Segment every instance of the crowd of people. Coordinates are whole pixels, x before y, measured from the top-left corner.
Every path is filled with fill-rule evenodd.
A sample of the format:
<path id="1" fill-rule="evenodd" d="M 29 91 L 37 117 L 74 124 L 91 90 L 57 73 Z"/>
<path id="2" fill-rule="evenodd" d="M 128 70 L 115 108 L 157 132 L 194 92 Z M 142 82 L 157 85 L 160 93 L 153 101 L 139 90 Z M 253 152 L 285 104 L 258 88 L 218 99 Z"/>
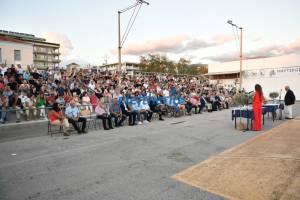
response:
<path id="1" fill-rule="evenodd" d="M 137 125 L 151 122 L 153 113 L 157 113 L 159 120 L 164 120 L 164 116 L 168 115 L 178 117 L 184 112 L 188 115 L 201 113 L 204 109 L 208 111 L 216 111 L 223 108 L 227 108 L 235 91 L 221 88 L 211 84 L 205 78 L 194 76 L 183 76 L 179 77 L 172 75 L 153 74 L 129 76 L 95 72 L 90 70 L 43 70 L 39 71 L 29 67 L 13 66 L 8 67 L 3 65 L 0 68 L 0 122 L 5 123 L 9 118 L 10 113 L 15 112 L 17 120 L 16 122 L 20 122 L 24 117 L 25 120 L 38 119 L 48 119 L 54 124 L 62 125 L 66 135 L 68 134 L 69 124 L 71 124 L 79 134 L 86 133 L 86 116 L 93 114 L 102 120 L 104 129 L 110 129 L 122 126 L 125 119 L 129 117 L 129 126 Z"/>

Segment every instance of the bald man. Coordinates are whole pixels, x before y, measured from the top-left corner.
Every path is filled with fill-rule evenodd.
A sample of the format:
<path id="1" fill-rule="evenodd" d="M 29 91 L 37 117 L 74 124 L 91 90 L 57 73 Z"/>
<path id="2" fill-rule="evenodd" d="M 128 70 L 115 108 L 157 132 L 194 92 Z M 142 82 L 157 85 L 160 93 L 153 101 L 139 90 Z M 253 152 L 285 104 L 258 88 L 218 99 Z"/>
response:
<path id="1" fill-rule="evenodd" d="M 85 129 L 86 127 L 86 118 L 80 117 L 80 112 L 74 100 L 73 99 L 70 103 L 70 104 L 66 109 L 65 113 L 68 119 L 69 123 L 71 123 L 76 131 L 79 133 L 77 134 L 86 133 L 87 133 Z M 81 131 L 77 124 L 77 122 L 82 122 L 82 124 Z"/>
<path id="2" fill-rule="evenodd" d="M 284 100 L 286 107 L 286 119 L 292 119 L 293 117 L 292 112 L 292 108 L 295 103 L 295 96 L 293 92 L 290 88 L 289 86 L 285 86 L 286 94 Z"/>

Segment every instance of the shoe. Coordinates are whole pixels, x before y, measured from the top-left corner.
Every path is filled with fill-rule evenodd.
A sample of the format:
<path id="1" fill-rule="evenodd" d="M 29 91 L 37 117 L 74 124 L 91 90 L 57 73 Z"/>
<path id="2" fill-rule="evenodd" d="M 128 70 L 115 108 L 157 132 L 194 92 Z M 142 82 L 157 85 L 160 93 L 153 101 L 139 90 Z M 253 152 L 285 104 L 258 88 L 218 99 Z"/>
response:
<path id="1" fill-rule="evenodd" d="M 144 124 L 145 122 L 146 124 L 150 122 L 146 120 L 144 120 Z"/>
<path id="2" fill-rule="evenodd" d="M 77 130 L 78 134 L 82 134 L 82 131 L 78 131 Z"/>
<path id="3" fill-rule="evenodd" d="M 142 122 L 139 121 L 137 124 L 140 125 L 142 125 Z"/>
<path id="4" fill-rule="evenodd" d="M 104 128 L 104 130 L 111 130 L 108 128 Z"/>
<path id="5" fill-rule="evenodd" d="M 70 134 L 66 132 L 65 133 L 64 131 L 63 136 L 70 136 Z"/>
<path id="6" fill-rule="evenodd" d="M 19 119 L 15 122 L 17 123 L 20 123 L 21 121 Z"/>
<path id="7" fill-rule="evenodd" d="M 164 119 L 163 118 L 159 118 L 160 121 L 164 121 Z"/>
<path id="8" fill-rule="evenodd" d="M 87 134 L 87 131 L 85 130 L 80 131 L 85 134 Z"/>

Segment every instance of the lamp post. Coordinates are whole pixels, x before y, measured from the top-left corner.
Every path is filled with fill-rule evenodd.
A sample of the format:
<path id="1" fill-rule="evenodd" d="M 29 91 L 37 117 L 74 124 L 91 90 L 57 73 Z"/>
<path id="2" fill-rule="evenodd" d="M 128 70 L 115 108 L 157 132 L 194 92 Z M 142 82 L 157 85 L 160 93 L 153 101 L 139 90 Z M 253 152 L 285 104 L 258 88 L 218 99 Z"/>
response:
<path id="1" fill-rule="evenodd" d="M 136 3 L 122 10 L 118 11 L 118 62 L 117 73 L 120 73 L 122 63 L 121 53 L 122 47 L 130 31 L 138 13 L 143 3 L 144 4 L 149 5 L 149 3 L 143 0 L 136 0 Z M 132 10 L 130 9 L 134 9 L 134 11 L 130 19 L 124 34 L 123 38 L 121 38 L 121 14 L 127 11 Z M 135 15 L 135 12 L 137 6 L 140 6 L 137 11 Z M 134 19 L 133 20 L 133 21 L 130 20 Z"/>
<path id="2" fill-rule="evenodd" d="M 228 20 L 227 23 L 234 27 L 235 27 L 235 28 L 240 30 L 240 76 L 239 74 L 240 78 L 240 91 L 242 91 L 242 72 L 243 56 L 243 28 L 238 26 L 231 21 L 233 20 Z"/>

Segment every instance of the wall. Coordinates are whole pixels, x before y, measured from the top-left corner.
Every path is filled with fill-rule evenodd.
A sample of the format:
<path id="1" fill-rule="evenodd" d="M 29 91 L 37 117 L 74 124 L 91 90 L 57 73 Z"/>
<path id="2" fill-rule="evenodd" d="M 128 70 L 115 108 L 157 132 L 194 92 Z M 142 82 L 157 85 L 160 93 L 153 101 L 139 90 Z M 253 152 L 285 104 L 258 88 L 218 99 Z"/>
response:
<path id="1" fill-rule="evenodd" d="M 243 60 L 243 70 L 263 69 L 268 67 L 277 68 L 291 66 L 299 66 L 300 62 L 300 56 L 296 54 L 291 54 L 289 55 L 281 56 L 269 58 L 254 59 L 248 60 Z M 209 70 L 208 68 L 209 73 L 220 72 L 233 71 L 240 70 L 239 63 L 239 61 L 234 61 L 234 62 L 214 63 L 209 64 Z"/>
<path id="2" fill-rule="evenodd" d="M 20 64 L 23 66 L 29 65 L 33 65 L 33 45 L 31 44 L 20 43 L 14 42 L 0 41 L 0 46 L 2 54 L 2 63 L 5 63 L 9 65 L 13 64 L 18 65 L 16 64 Z M 15 61 L 14 58 L 14 50 L 21 50 L 21 61 Z"/>
<path id="3" fill-rule="evenodd" d="M 248 70 L 243 73 L 243 87 L 246 91 L 250 91 L 254 90 L 254 88 L 255 84 L 259 84 L 262 86 L 264 94 L 265 97 L 269 98 L 269 92 L 278 92 L 279 94 L 282 89 L 282 99 L 284 98 L 285 92 L 284 88 L 287 84 L 295 94 L 297 100 L 300 100 L 300 67 L 285 67 L 283 68 L 271 68 L 255 70 Z"/>

